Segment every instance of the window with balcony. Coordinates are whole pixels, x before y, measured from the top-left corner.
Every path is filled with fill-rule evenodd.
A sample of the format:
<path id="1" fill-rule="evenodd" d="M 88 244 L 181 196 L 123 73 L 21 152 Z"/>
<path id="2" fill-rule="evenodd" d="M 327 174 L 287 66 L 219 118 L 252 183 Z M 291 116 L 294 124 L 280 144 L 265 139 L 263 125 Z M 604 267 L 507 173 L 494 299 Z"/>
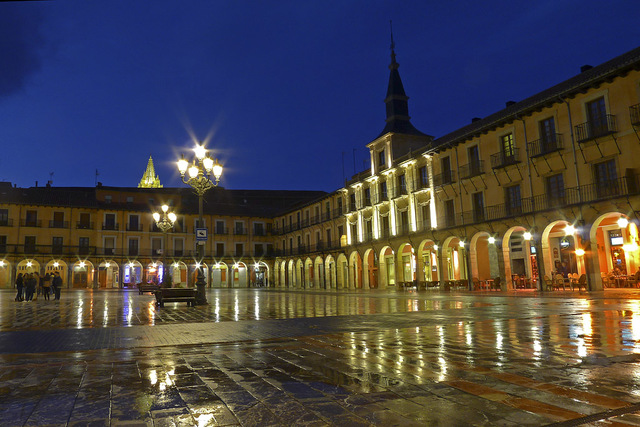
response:
<path id="1" fill-rule="evenodd" d="M 216 220 L 215 227 L 215 234 L 217 234 L 221 235 L 226 234 L 225 221 L 221 220 Z"/>
<path id="2" fill-rule="evenodd" d="M 505 196 L 505 208 L 507 216 L 513 216 L 518 215 L 522 213 L 522 203 L 521 196 L 520 185 L 515 185 L 504 188 Z"/>
<path id="3" fill-rule="evenodd" d="M 370 188 L 366 188 L 363 193 L 364 199 L 364 206 L 371 206 L 371 190 Z"/>
<path id="4" fill-rule="evenodd" d="M 448 228 L 449 227 L 455 226 L 456 222 L 455 217 L 455 211 L 454 200 L 450 199 L 452 200 L 446 200 L 444 204 L 445 212 L 445 224 Z"/>
<path id="5" fill-rule="evenodd" d="M 254 228 L 253 232 L 254 236 L 264 236 L 265 234 L 264 224 L 262 223 L 254 223 Z"/>
<path id="6" fill-rule="evenodd" d="M 254 243 L 254 256 L 255 256 L 259 257 L 264 255 L 264 245 L 260 243 L 256 243 L 255 245 Z"/>
<path id="7" fill-rule="evenodd" d="M 401 211 L 399 214 L 398 234 L 406 234 L 410 231 L 409 226 L 409 221 L 408 212 L 406 209 L 405 211 Z"/>
<path id="8" fill-rule="evenodd" d="M 137 256 L 139 252 L 139 240 L 136 238 L 129 238 L 128 241 L 128 255 L 133 256 Z"/>
<path id="9" fill-rule="evenodd" d="M 116 215 L 113 213 L 106 213 L 104 216 L 103 230 L 117 230 L 116 219 Z"/>
<path id="10" fill-rule="evenodd" d="M 62 254 L 63 250 L 63 237 L 59 237 L 55 236 L 57 237 L 52 237 L 52 253 L 55 254 Z"/>
<path id="11" fill-rule="evenodd" d="M 565 190 L 563 176 L 560 172 L 560 174 L 553 175 L 546 178 L 546 194 L 548 202 L 550 207 L 555 207 L 564 205 L 565 201 Z"/>
<path id="12" fill-rule="evenodd" d="M 594 137 L 604 135 L 608 133 L 607 112 L 604 97 L 597 98 L 599 99 L 591 101 L 586 104 L 587 117 L 588 121 L 588 127 L 591 135 L 589 136 Z"/>
<path id="13" fill-rule="evenodd" d="M 38 226 L 37 221 L 37 211 L 33 210 L 27 210 L 25 215 L 25 226 L 30 227 L 36 227 Z"/>
<path id="14" fill-rule="evenodd" d="M 358 236 L 358 232 L 357 223 L 355 224 L 349 224 L 351 236 L 351 244 L 355 244 L 359 241 Z"/>
<path id="15" fill-rule="evenodd" d="M 152 257 L 159 256 L 161 256 L 163 252 L 162 243 L 162 239 L 153 237 L 152 236 L 151 241 Z"/>
<path id="16" fill-rule="evenodd" d="M 104 237 L 104 255 L 115 255 L 116 239 L 115 237 Z"/>
<path id="17" fill-rule="evenodd" d="M 64 212 L 58 211 L 57 211 L 53 213 L 53 219 L 51 222 L 50 227 L 53 228 L 65 228 L 64 219 Z"/>
<path id="18" fill-rule="evenodd" d="M 540 121 L 539 124 L 540 148 L 540 153 L 546 153 L 557 150 L 557 141 L 555 129 L 555 121 L 553 117 L 548 118 Z"/>
<path id="19" fill-rule="evenodd" d="M 355 193 L 353 193 L 349 195 L 349 206 L 350 212 L 352 212 L 356 210 L 356 197 Z"/>
<path id="20" fill-rule="evenodd" d="M 446 155 L 446 157 L 441 158 L 441 173 L 439 181 L 441 185 L 449 184 L 453 182 L 453 175 L 452 173 L 450 157 Z"/>
<path id="21" fill-rule="evenodd" d="M 8 209 L 0 209 L 0 226 L 8 226 L 9 224 L 9 222 Z"/>
<path id="22" fill-rule="evenodd" d="M 1 236 L 0 237 L 0 254 L 3 254 L 7 253 L 7 236 L 3 235 Z"/>
<path id="23" fill-rule="evenodd" d="M 337 200 L 338 210 L 338 215 L 342 215 L 343 211 L 343 203 L 342 198 L 340 198 Z"/>
<path id="24" fill-rule="evenodd" d="M 421 208 L 422 218 L 422 229 L 425 230 L 430 230 L 432 226 L 431 223 L 431 211 L 430 206 L 428 203 L 427 205 L 423 205 Z"/>
<path id="25" fill-rule="evenodd" d="M 513 135 L 514 134 L 511 133 L 501 136 L 501 147 L 504 158 L 508 158 L 514 156 L 514 150 L 515 148 Z"/>
<path id="26" fill-rule="evenodd" d="M 238 257 L 242 257 L 244 254 L 244 244 L 242 243 L 236 243 L 235 246 L 235 256 Z"/>
<path id="27" fill-rule="evenodd" d="M 90 229 L 91 227 L 90 218 L 90 214 L 88 213 L 80 213 L 79 218 L 79 220 L 77 226 L 78 229 Z"/>
<path id="28" fill-rule="evenodd" d="M 24 241 L 24 249 L 25 253 L 35 253 L 36 251 L 36 236 L 25 236 Z"/>
<path id="29" fill-rule="evenodd" d="M 364 239 L 369 241 L 374 239 L 373 231 L 373 226 L 372 222 L 374 222 L 370 219 L 366 220 L 365 221 L 365 229 L 366 239 Z"/>
<path id="30" fill-rule="evenodd" d="M 225 254 L 225 244 L 220 242 L 219 242 L 217 243 L 216 244 L 216 249 L 215 256 L 218 257 L 223 257 Z"/>
<path id="31" fill-rule="evenodd" d="M 244 228 L 244 222 L 240 221 L 236 221 L 234 224 L 234 234 L 237 235 L 242 235 L 246 234 Z"/>
<path id="32" fill-rule="evenodd" d="M 387 182 L 385 181 L 383 181 L 379 183 L 380 188 L 379 186 L 380 196 L 379 194 L 380 199 L 379 202 L 381 202 L 387 200 L 388 200 L 388 195 Z"/>
<path id="33" fill-rule="evenodd" d="M 598 197 L 602 197 L 619 194 L 621 190 L 618 180 L 616 165 L 614 158 L 603 162 L 598 163 L 593 166 L 594 170 L 594 181 L 596 192 Z"/>
<path id="34" fill-rule="evenodd" d="M 140 228 L 140 220 L 139 215 L 135 214 L 130 214 L 128 218 L 127 230 L 130 231 L 141 231 Z"/>
<path id="35" fill-rule="evenodd" d="M 385 151 L 384 149 L 378 152 L 378 166 L 383 169 L 386 165 L 386 160 Z"/>
<path id="36" fill-rule="evenodd" d="M 477 223 L 477 222 L 481 222 L 485 220 L 484 201 L 483 192 L 477 192 L 472 194 L 473 217 L 473 221 Z"/>
<path id="37" fill-rule="evenodd" d="M 89 238 L 87 237 L 80 237 L 79 239 L 79 243 L 78 248 L 79 254 L 84 255 L 89 254 Z"/>
<path id="38" fill-rule="evenodd" d="M 177 239 L 174 239 L 173 244 L 174 250 L 173 252 L 175 257 L 180 257 L 184 255 L 184 240 L 181 238 Z"/>
<path id="39" fill-rule="evenodd" d="M 381 230 L 381 237 L 386 238 L 390 237 L 390 226 L 389 217 L 388 215 L 381 218 L 381 224 L 380 222 Z"/>
<path id="40" fill-rule="evenodd" d="M 331 244 L 332 240 L 331 238 L 332 232 L 331 234 L 331 229 L 326 229 L 326 243 L 329 248 L 331 248 Z"/>

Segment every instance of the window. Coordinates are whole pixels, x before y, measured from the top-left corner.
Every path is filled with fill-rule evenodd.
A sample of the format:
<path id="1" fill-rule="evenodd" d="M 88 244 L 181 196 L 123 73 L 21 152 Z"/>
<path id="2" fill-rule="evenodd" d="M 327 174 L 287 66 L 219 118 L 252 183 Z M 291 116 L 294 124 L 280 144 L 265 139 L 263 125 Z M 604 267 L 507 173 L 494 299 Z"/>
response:
<path id="1" fill-rule="evenodd" d="M 258 256 L 259 257 L 264 255 L 264 245 L 260 243 L 261 244 L 254 244 L 254 256 Z"/>
<path id="2" fill-rule="evenodd" d="M 34 236 L 25 236 L 24 243 L 24 251 L 28 253 L 32 253 L 36 252 L 36 237 Z"/>
<path id="3" fill-rule="evenodd" d="M 515 149 L 513 136 L 512 132 L 508 134 L 501 137 L 501 143 L 502 153 L 505 160 L 511 158 L 515 155 Z"/>
<path id="4" fill-rule="evenodd" d="M 405 234 L 409 232 L 410 231 L 409 227 L 408 212 L 406 209 L 405 211 L 401 211 L 399 217 L 399 233 L 397 234 Z"/>
<path id="5" fill-rule="evenodd" d="M 89 252 L 89 238 L 87 237 L 80 237 L 79 240 L 79 245 L 78 249 L 80 254 L 88 254 Z"/>
<path id="6" fill-rule="evenodd" d="M 199 218 L 198 218 L 194 220 L 194 224 L 195 228 L 206 228 L 206 220 L 204 217 L 201 222 Z"/>
<path id="7" fill-rule="evenodd" d="M 59 211 L 53 213 L 53 218 L 52 225 L 50 225 L 54 228 L 64 228 L 64 212 L 59 212 Z"/>
<path id="8" fill-rule="evenodd" d="M 326 243 L 329 248 L 331 247 L 331 229 L 326 229 Z"/>
<path id="9" fill-rule="evenodd" d="M 382 168 L 386 165 L 385 150 L 382 150 L 378 152 L 378 166 Z"/>
<path id="10" fill-rule="evenodd" d="M 7 251 L 7 236 L 3 236 L 5 235 L 1 236 L 0 237 L 0 253 L 6 253 Z"/>
<path id="11" fill-rule="evenodd" d="M 468 152 L 469 166 L 468 176 L 476 176 L 482 173 L 481 164 L 479 154 L 479 149 L 477 145 L 468 148 Z"/>
<path id="12" fill-rule="evenodd" d="M 382 217 L 381 226 L 382 228 L 381 233 L 382 237 L 386 238 L 390 236 L 390 232 L 389 215 Z"/>
<path id="13" fill-rule="evenodd" d="M 359 241 L 358 240 L 357 223 L 355 224 L 349 224 L 351 236 L 351 244 L 354 244 Z"/>
<path id="14" fill-rule="evenodd" d="M 137 238 L 129 238 L 128 243 L 128 255 L 137 256 L 138 254 L 139 246 L 139 242 Z"/>
<path id="15" fill-rule="evenodd" d="M 539 122 L 540 146 L 541 153 L 545 153 L 556 150 L 557 146 L 556 142 L 555 123 L 554 119 L 555 118 L 551 117 L 546 119 Z"/>
<path id="16" fill-rule="evenodd" d="M 7 226 L 9 225 L 8 210 L 9 209 L 0 209 L 0 226 Z"/>
<path id="17" fill-rule="evenodd" d="M 339 225 L 338 228 L 338 236 L 341 238 L 344 234 L 344 227 L 341 225 Z"/>
<path id="18" fill-rule="evenodd" d="M 183 256 L 184 252 L 184 240 L 180 238 L 181 239 L 174 239 L 174 256 L 179 257 Z"/>
<path id="19" fill-rule="evenodd" d="M 117 228 L 116 223 L 116 219 L 115 214 L 111 213 L 106 213 L 104 217 L 103 229 L 106 230 L 116 230 Z"/>
<path id="20" fill-rule="evenodd" d="M 89 229 L 91 228 L 90 221 L 90 214 L 88 213 L 80 213 L 79 218 L 77 229 Z"/>
<path id="21" fill-rule="evenodd" d="M 455 218 L 455 211 L 454 200 L 450 199 L 452 200 L 449 200 L 445 201 L 444 205 L 445 209 L 445 223 L 447 227 L 455 226 L 456 223 Z"/>
<path id="22" fill-rule="evenodd" d="M 428 204 L 423 206 L 422 206 L 421 210 L 422 212 L 422 216 L 423 230 L 427 230 L 431 229 L 431 212 L 430 205 Z"/>
<path id="23" fill-rule="evenodd" d="M 133 203 L 133 198 L 132 196 L 128 196 L 127 198 L 126 196 L 126 202 L 129 203 Z"/>
<path id="24" fill-rule="evenodd" d="M 608 195 L 612 195 L 619 194 L 620 190 L 618 183 L 615 160 L 612 159 L 607 161 L 595 164 L 594 167 L 594 183 L 598 196 L 601 197 Z"/>
<path id="25" fill-rule="evenodd" d="M 52 253 L 57 254 L 61 254 L 63 250 L 63 238 L 61 237 L 52 237 Z"/>
<path id="26" fill-rule="evenodd" d="M 225 254 L 225 244 L 223 243 L 216 243 L 216 257 L 223 257 Z"/>
<path id="27" fill-rule="evenodd" d="M 139 219 L 139 215 L 135 214 L 130 214 L 129 216 L 128 231 L 141 231 L 140 228 Z"/>
<path id="28" fill-rule="evenodd" d="M 562 174 L 558 174 L 547 177 L 546 181 L 547 199 L 551 206 L 558 206 L 564 204 L 565 191 L 564 186 L 563 178 Z"/>
<path id="29" fill-rule="evenodd" d="M 104 254 L 107 255 L 115 255 L 115 251 L 116 239 L 115 237 L 104 237 Z"/>
<path id="30" fill-rule="evenodd" d="M 25 226 L 36 227 L 37 225 L 37 211 L 33 210 L 27 210 L 26 213 L 26 221 Z"/>
<path id="31" fill-rule="evenodd" d="M 330 217 L 330 203 L 328 200 L 325 204 L 325 207 L 326 219 L 329 219 Z"/>
<path id="32" fill-rule="evenodd" d="M 407 194 L 406 182 L 406 178 L 404 173 L 399 175 L 398 176 L 398 191 L 397 195 L 402 195 Z"/>
<path id="33" fill-rule="evenodd" d="M 364 205 L 366 206 L 370 206 L 371 204 L 371 192 L 370 188 L 366 188 L 364 191 Z"/>
<path id="34" fill-rule="evenodd" d="M 442 183 L 443 184 L 447 184 L 453 182 L 452 178 L 450 158 L 449 156 L 441 158 Z"/>
<path id="35" fill-rule="evenodd" d="M 342 215 L 343 211 L 343 203 L 342 198 L 340 198 L 337 200 L 338 208 L 338 215 Z"/>
<path id="36" fill-rule="evenodd" d="M 485 220 L 484 207 L 484 201 L 482 192 L 472 193 L 473 216 L 474 222 L 481 222 Z"/>
<path id="37" fill-rule="evenodd" d="M 349 197 L 349 207 L 350 211 L 355 211 L 356 209 L 356 197 L 355 193 L 351 193 Z"/>
<path id="38" fill-rule="evenodd" d="M 507 215 L 517 215 L 521 214 L 522 210 L 521 193 L 520 189 L 520 185 L 513 185 L 515 186 L 506 187 L 504 191 L 505 191 L 505 206 Z"/>
<path id="39" fill-rule="evenodd" d="M 388 182 L 384 181 L 380 183 L 380 202 L 384 201 L 388 199 L 387 184 L 387 183 Z"/>
<path id="40" fill-rule="evenodd" d="M 587 116 L 589 124 L 590 136 L 594 137 L 604 135 L 608 132 L 607 119 L 607 115 L 604 97 L 601 97 L 586 104 Z"/>
<path id="41" fill-rule="evenodd" d="M 372 240 L 374 236 L 373 235 L 373 230 L 372 221 L 370 218 L 369 220 L 365 220 L 365 224 L 366 240 Z"/>
<path id="42" fill-rule="evenodd" d="M 110 204 L 112 201 L 112 195 L 105 195 L 105 203 Z"/>
<path id="43" fill-rule="evenodd" d="M 151 242 L 152 256 L 157 256 L 162 255 L 162 239 L 160 238 L 151 238 Z"/>
<path id="44" fill-rule="evenodd" d="M 420 188 L 426 188 L 429 186 L 428 179 L 428 174 L 427 167 L 423 166 L 419 168 L 419 184 Z"/>
<path id="45" fill-rule="evenodd" d="M 263 236 L 265 235 L 264 228 L 264 224 L 262 223 L 254 223 L 254 235 L 257 236 Z"/>
<path id="46" fill-rule="evenodd" d="M 226 234 L 225 225 L 225 221 L 221 220 L 216 220 L 215 233 L 216 234 L 221 234 L 219 235 Z"/>
<path id="47" fill-rule="evenodd" d="M 234 234 L 239 235 L 243 235 L 245 234 L 244 227 L 244 223 L 240 221 L 236 221 L 234 224 Z"/>

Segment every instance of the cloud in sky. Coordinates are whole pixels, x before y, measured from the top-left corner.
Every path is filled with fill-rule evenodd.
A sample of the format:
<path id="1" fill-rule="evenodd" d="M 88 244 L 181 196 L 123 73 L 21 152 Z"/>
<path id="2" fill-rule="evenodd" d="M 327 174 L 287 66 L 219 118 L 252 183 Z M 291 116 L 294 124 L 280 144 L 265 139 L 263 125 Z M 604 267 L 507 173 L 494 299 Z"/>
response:
<path id="1" fill-rule="evenodd" d="M 42 13 L 37 9 L 20 5 L 4 4 L 0 16 L 0 65 L 0 98 L 4 98 L 20 91 L 25 88 L 31 76 L 41 68 L 42 60 L 42 51 L 45 43 L 41 30 L 44 19 Z"/>

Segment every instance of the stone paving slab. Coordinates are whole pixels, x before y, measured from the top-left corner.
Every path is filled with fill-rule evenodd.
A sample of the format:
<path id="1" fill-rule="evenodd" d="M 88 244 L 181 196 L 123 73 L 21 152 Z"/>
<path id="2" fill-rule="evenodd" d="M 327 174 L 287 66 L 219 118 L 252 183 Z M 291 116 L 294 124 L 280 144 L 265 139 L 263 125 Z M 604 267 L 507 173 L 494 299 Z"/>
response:
<path id="1" fill-rule="evenodd" d="M 193 308 L 177 305 L 160 312 L 150 310 L 149 299 L 118 292 L 66 294 L 58 308 L 18 305 L 0 292 L 0 425 L 140 425 L 159 426 L 170 425 L 321 426 L 330 425 L 405 426 L 441 425 L 445 426 L 640 425 L 640 302 L 635 294 L 535 296 L 445 294 L 411 295 L 346 293 L 339 295 L 280 291 L 266 292 L 210 292 L 210 306 Z M 163 316 L 163 322 L 149 324 L 149 320 Z"/>

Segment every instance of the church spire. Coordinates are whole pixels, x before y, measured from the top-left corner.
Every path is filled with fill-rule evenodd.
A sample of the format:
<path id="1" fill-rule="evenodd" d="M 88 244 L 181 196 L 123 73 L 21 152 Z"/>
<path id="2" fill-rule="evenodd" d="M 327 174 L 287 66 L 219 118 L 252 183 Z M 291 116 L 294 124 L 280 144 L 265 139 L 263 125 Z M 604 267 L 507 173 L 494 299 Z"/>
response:
<path id="1" fill-rule="evenodd" d="M 147 167 L 139 184 L 138 183 L 138 188 L 161 188 L 163 187 L 160 183 L 159 177 L 155 173 L 152 157 L 150 155 L 148 162 Z"/>
<path id="2" fill-rule="evenodd" d="M 399 65 L 396 60 L 395 45 L 393 37 L 392 26 L 391 28 L 391 43 L 390 47 L 391 53 L 391 62 L 389 66 L 390 72 L 388 87 L 386 97 L 384 101 L 386 105 L 386 125 L 380 136 L 390 132 L 417 135 L 426 135 L 414 127 L 411 123 L 408 111 L 408 101 L 409 97 L 406 94 L 398 71 Z"/>

